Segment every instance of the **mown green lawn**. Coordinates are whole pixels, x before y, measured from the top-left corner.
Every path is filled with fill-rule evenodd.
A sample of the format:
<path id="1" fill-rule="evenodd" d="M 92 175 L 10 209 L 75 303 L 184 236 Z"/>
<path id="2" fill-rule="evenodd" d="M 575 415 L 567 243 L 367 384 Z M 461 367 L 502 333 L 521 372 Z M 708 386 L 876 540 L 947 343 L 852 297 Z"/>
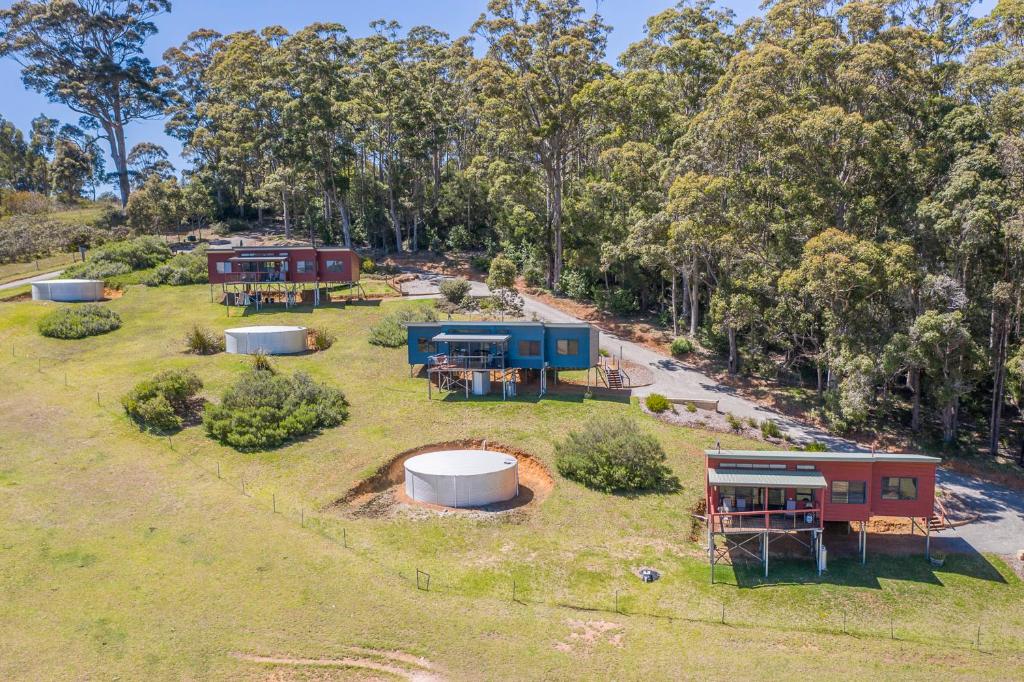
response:
<path id="1" fill-rule="evenodd" d="M 828 672 L 842 678 L 874 673 L 889 678 L 952 676 L 1009 679 L 1024 661 L 1024 584 L 995 557 L 950 557 L 942 569 L 932 569 L 920 558 L 871 558 L 867 566 L 833 557 L 828 575 L 816 579 L 807 561 L 775 561 L 770 581 L 762 583 L 757 570 L 719 568 L 719 584 L 711 585 L 700 545 L 692 540 L 691 508 L 702 493 L 702 449 L 721 439 L 723 447 L 751 445 L 738 438 L 672 427 L 645 417 L 629 403 L 569 396 L 501 400 L 427 400 L 424 379 L 410 377 L 403 349 L 379 349 L 366 343 L 367 328 L 393 307 L 426 303 L 390 302 L 230 316 L 200 287 L 130 287 L 124 297 L 107 303 L 125 319 L 121 330 L 78 342 L 39 337 L 34 325 L 50 303 L 0 303 L 0 407 L 4 434 L 0 451 L 0 679 L 140 678 L 212 678 L 370 675 L 365 669 L 283 667 L 241 660 L 231 654 L 305 658 L 342 658 L 355 647 L 424 655 L 449 678 L 701 678 L 767 670 L 775 677 Z M 662 441 L 682 488 L 677 493 L 630 497 L 599 494 L 557 477 L 551 496 L 530 513 L 479 521 L 451 515 L 397 520 L 346 518 L 326 506 L 398 451 L 433 442 L 477 436 L 519 447 L 552 464 L 553 442 L 586 419 L 613 417 L 632 414 Z M 244 324 L 299 324 L 331 327 L 338 341 L 322 354 L 274 359 L 281 371 L 304 370 L 345 390 L 353 406 L 346 425 L 266 454 L 241 454 L 209 441 L 198 426 L 164 440 L 138 431 L 123 417 L 117 399 L 136 382 L 165 367 L 192 367 L 203 379 L 211 401 L 247 366 L 247 359 L 224 354 L 199 358 L 182 353 L 184 331 L 196 322 L 217 330 Z M 644 586 L 631 573 L 642 565 L 656 567 L 664 578 Z M 430 573 L 430 591 L 415 589 L 416 569 Z M 982 652 L 971 648 L 981 625 Z"/>

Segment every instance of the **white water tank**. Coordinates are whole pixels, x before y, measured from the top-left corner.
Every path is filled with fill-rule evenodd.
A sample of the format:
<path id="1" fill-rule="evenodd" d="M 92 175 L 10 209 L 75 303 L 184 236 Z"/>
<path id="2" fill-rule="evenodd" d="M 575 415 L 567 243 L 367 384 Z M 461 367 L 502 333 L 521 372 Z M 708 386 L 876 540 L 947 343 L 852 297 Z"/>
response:
<path id="1" fill-rule="evenodd" d="M 489 371 L 473 371 L 472 391 L 473 395 L 486 395 L 490 393 L 491 384 Z"/>
<path id="2" fill-rule="evenodd" d="M 414 456 L 405 462 L 405 492 L 410 499 L 422 502 L 450 507 L 480 507 L 513 499 L 518 495 L 518 463 L 514 456 L 499 452 L 482 450 L 445 450 Z"/>
<path id="3" fill-rule="evenodd" d="M 225 352 L 236 354 L 252 354 L 260 352 L 270 355 L 292 354 L 305 352 L 307 348 L 307 328 L 300 326 L 251 326 L 225 330 Z"/>
<path id="4" fill-rule="evenodd" d="M 60 279 L 39 281 L 31 283 L 32 300 L 45 300 L 63 302 L 75 302 L 98 301 L 103 298 L 104 284 L 102 280 L 80 279 Z"/>

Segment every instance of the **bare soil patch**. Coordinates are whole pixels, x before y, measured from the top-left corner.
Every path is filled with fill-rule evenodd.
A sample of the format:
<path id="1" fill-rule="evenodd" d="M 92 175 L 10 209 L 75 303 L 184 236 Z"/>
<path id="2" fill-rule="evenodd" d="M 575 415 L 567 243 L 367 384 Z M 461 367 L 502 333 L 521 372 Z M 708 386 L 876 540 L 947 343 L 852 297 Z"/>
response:
<path id="1" fill-rule="evenodd" d="M 346 669 L 356 669 L 385 674 L 414 682 L 435 682 L 445 679 L 438 671 L 434 664 L 425 659 L 400 652 L 369 649 L 358 647 L 346 647 L 346 654 L 335 658 L 298 657 L 282 655 L 263 655 L 240 653 L 229 654 L 234 658 L 244 661 L 277 667 L 323 669 L 337 668 Z"/>
<path id="2" fill-rule="evenodd" d="M 382 518 L 419 513 L 438 514 L 458 514 L 483 518 L 502 512 L 524 512 L 536 506 L 547 497 L 553 487 L 554 479 L 547 465 L 524 451 L 499 443 L 477 439 L 465 439 L 425 445 L 401 452 L 386 462 L 371 476 L 355 485 L 340 498 L 326 507 L 328 511 L 336 511 L 358 518 Z M 515 456 L 518 463 L 519 495 L 511 500 L 480 508 L 455 508 L 424 503 L 408 498 L 404 491 L 405 461 L 414 456 L 438 450 L 485 449 Z"/>
<path id="3" fill-rule="evenodd" d="M 571 653 L 586 653 L 599 643 L 604 642 L 614 647 L 618 648 L 622 646 L 624 635 L 624 628 L 622 624 L 610 621 L 569 619 L 567 622 L 571 629 L 565 640 L 555 643 L 555 649 L 562 652 Z"/>

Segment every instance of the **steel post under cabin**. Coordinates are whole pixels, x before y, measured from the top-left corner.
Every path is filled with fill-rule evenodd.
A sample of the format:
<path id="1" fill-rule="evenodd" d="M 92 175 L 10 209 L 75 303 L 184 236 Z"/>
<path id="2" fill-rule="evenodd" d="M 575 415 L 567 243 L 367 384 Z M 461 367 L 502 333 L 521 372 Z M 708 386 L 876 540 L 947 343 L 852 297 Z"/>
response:
<path id="1" fill-rule="evenodd" d="M 428 381 L 428 399 L 432 399 L 433 387 L 448 393 L 458 392 L 467 397 L 473 392 L 474 374 L 479 393 L 485 393 L 490 383 L 500 383 L 503 400 L 518 393 L 528 373 L 539 376 L 539 396 L 547 392 L 549 370 L 588 370 L 587 390 L 590 390 L 589 371 L 598 364 L 599 334 L 597 329 L 586 323 L 548 323 L 536 321 L 446 321 L 407 323 L 408 343 L 408 362 L 412 374 L 416 365 L 424 366 Z"/>
<path id="2" fill-rule="evenodd" d="M 765 577 L 769 573 L 769 556 L 772 543 L 783 539 L 802 544 L 810 550 L 818 574 L 825 570 L 826 554 L 823 538 L 826 522 L 859 523 L 858 552 L 862 563 L 866 562 L 867 522 L 873 516 L 904 516 L 911 519 L 911 533 L 918 527 L 917 519 L 924 519 L 925 555 L 930 558 L 930 523 L 935 516 L 944 517 L 935 501 L 935 471 L 940 459 L 923 455 L 875 453 L 733 451 L 715 449 L 705 451 L 706 472 L 707 546 L 712 584 L 715 579 L 714 567 L 725 559 L 748 557 L 762 563 Z M 750 545 L 756 538 L 760 552 L 750 552 Z"/>

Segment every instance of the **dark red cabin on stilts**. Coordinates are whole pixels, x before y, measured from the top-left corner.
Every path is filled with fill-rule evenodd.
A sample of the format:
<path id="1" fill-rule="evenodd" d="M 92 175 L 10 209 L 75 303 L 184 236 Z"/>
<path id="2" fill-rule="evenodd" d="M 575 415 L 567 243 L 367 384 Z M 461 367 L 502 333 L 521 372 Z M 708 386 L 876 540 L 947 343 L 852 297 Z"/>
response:
<path id="1" fill-rule="evenodd" d="M 866 561 L 866 523 L 873 515 L 910 518 L 912 529 L 920 527 L 925 537 L 925 553 L 929 553 L 931 528 L 935 519 L 944 516 L 935 499 L 937 458 L 925 455 L 854 452 L 744 451 L 715 449 L 706 451 L 706 496 L 708 528 L 708 550 L 713 582 L 715 563 L 729 552 L 745 553 L 763 562 L 767 576 L 769 544 L 783 534 L 803 544 L 812 552 L 819 573 L 824 569 L 825 555 L 822 537 L 827 522 L 858 523 L 861 560 Z M 756 556 L 747 543 L 757 540 L 760 552 Z M 723 548 L 717 547 L 717 540 L 724 540 Z"/>

